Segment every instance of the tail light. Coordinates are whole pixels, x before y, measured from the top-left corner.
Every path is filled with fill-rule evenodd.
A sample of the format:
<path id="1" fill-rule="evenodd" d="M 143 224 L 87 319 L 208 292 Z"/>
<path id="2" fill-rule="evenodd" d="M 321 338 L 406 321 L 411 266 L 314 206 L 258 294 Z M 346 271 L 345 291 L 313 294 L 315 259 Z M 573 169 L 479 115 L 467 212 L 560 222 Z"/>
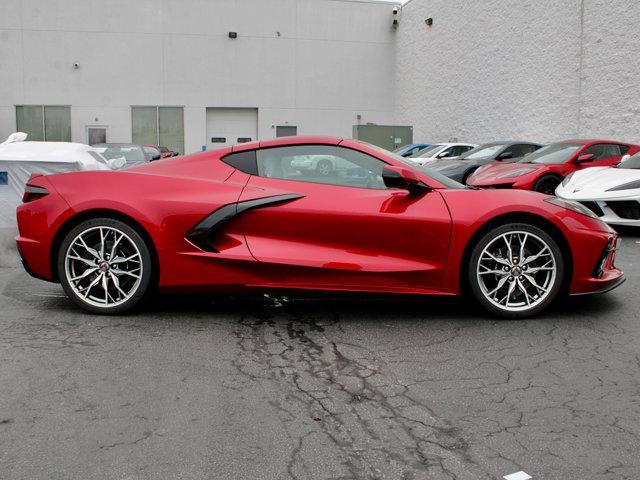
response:
<path id="1" fill-rule="evenodd" d="M 27 203 L 41 198 L 45 196 L 49 193 L 45 188 L 26 184 L 25 191 L 22 199 L 23 203 Z"/>

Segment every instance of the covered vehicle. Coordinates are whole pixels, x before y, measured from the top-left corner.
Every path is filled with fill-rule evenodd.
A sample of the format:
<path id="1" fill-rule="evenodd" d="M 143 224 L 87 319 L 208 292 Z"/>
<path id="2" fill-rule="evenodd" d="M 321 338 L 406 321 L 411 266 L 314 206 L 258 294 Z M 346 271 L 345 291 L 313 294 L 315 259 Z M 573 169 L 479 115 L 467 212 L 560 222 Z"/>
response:
<path id="1" fill-rule="evenodd" d="M 542 145 L 534 143 L 517 141 L 511 141 L 507 142 L 494 142 L 485 144 L 468 151 L 457 158 L 450 159 L 446 158 L 428 165 L 433 169 L 452 179 L 460 182 L 464 184 L 470 175 L 478 168 L 491 162 L 512 163 L 542 147 Z"/>
<path id="2" fill-rule="evenodd" d="M 93 148 L 85 144 L 66 142 L 25 141 L 28 135 L 18 132 L 11 135 L 8 140 L 0 144 L 0 226 L 15 226 L 15 210 L 21 201 L 27 181 L 33 175 L 44 175 L 68 172 L 95 170 L 110 170 L 120 168 L 125 164 L 120 160 L 108 160 Z"/>
<path id="3" fill-rule="evenodd" d="M 565 178 L 556 190 L 556 195 L 562 198 L 578 201 L 593 212 L 602 220 L 610 224 L 640 226 L 640 153 L 633 156 L 625 156 L 619 164 L 613 167 L 596 167 L 574 172 Z"/>
<path id="4" fill-rule="evenodd" d="M 436 160 L 448 158 L 455 158 L 478 146 L 477 144 L 457 143 L 440 143 L 431 145 L 408 158 L 417 165 L 429 165 L 436 161 Z"/>
<path id="5" fill-rule="evenodd" d="M 583 294 L 611 290 L 625 279 L 614 263 L 618 234 L 580 204 L 527 191 L 471 189 L 383 149 L 356 140 L 324 137 L 283 137 L 154 162 L 115 172 L 87 172 L 31 178 L 26 188 L 25 203 L 18 208 L 18 248 L 27 270 L 36 277 L 60 283 L 71 300 L 87 311 L 106 314 L 122 313 L 140 304 L 152 292 L 228 292 L 282 289 L 327 290 L 459 296 L 467 292 L 492 314 L 523 318 L 541 311 L 562 293 Z M 326 177 L 304 175 L 290 165 L 294 159 L 310 156 L 334 157 L 368 173 L 352 177 L 339 170 Z"/>
<path id="6" fill-rule="evenodd" d="M 634 154 L 640 150 L 640 146 L 621 142 L 602 140 L 568 140 L 562 142 L 554 143 L 543 147 L 519 161 L 511 164 L 493 163 L 480 168 L 467 179 L 467 184 L 471 186 L 490 188 L 509 188 L 531 190 L 551 195 L 566 176 L 578 170 L 595 167 L 612 166 L 619 163 L 624 154 Z"/>

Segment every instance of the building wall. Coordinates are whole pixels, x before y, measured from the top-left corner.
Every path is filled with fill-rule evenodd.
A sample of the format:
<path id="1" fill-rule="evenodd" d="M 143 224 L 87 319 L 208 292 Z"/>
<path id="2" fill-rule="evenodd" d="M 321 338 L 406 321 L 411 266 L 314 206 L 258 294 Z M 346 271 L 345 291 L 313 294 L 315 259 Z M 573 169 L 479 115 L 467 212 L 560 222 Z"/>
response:
<path id="1" fill-rule="evenodd" d="M 640 142 L 640 64 L 636 61 L 640 48 L 640 30 L 636 24 L 640 14 L 640 3 L 629 0 L 543 0 L 520 2 L 501 0 L 486 0 L 482 2 L 452 2 L 448 0 L 413 0 L 404 7 L 397 39 L 396 92 L 396 123 L 413 124 L 415 141 L 444 141 L 452 138 L 477 142 L 516 138 L 546 142 L 572 137 L 601 137 Z M 433 18 L 433 26 L 427 26 L 424 19 Z"/>
<path id="2" fill-rule="evenodd" d="M 184 106 L 185 151 L 196 151 L 206 142 L 206 107 L 258 107 L 259 138 L 275 137 L 275 124 L 297 125 L 299 134 L 349 135 L 359 113 L 362 122 L 389 123 L 393 117 L 393 68 L 395 64 L 395 33 L 391 27 L 391 6 L 385 3 L 322 0 L 3 0 L 0 28 L 0 139 L 15 131 L 15 104 L 71 105 L 72 141 L 86 142 L 86 125 L 108 125 L 108 141 L 131 142 L 131 105 Z M 228 39 L 228 31 L 237 31 L 238 39 Z"/>

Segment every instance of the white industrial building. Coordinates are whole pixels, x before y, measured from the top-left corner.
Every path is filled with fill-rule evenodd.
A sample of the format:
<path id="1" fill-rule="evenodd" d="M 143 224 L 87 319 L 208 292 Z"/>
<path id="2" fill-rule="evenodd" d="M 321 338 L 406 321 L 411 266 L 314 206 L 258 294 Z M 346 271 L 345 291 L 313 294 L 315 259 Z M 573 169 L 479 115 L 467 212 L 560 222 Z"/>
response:
<path id="1" fill-rule="evenodd" d="M 629 0 L 540 0 L 536 2 L 411 0 L 394 16 L 394 2 L 331 0 L 0 0 L 0 139 L 17 130 L 29 131 L 30 139 L 158 143 L 186 152 L 286 134 L 321 134 L 352 136 L 354 124 L 413 125 L 414 141 L 463 140 L 477 142 L 510 138 L 546 141 L 571 137 L 599 136 L 640 142 L 640 68 L 635 61 L 640 50 L 640 30 L 634 23 L 640 16 L 640 3 Z"/>

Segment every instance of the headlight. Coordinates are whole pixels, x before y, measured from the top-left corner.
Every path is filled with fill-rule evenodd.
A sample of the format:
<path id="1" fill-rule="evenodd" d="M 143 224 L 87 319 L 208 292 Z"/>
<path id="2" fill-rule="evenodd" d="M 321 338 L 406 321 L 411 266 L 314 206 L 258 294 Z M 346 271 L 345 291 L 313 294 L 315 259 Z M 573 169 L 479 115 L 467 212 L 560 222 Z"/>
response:
<path id="1" fill-rule="evenodd" d="M 560 207 L 565 208 L 584 215 L 597 219 L 598 217 L 590 210 L 588 208 L 577 202 L 563 199 L 558 197 L 551 197 L 544 200 L 547 202 L 553 204 Z"/>
<path id="2" fill-rule="evenodd" d="M 507 174 L 499 177 L 500 178 L 512 178 L 521 176 L 534 171 L 537 170 L 534 168 L 523 168 Z"/>
<path id="3" fill-rule="evenodd" d="M 572 173 L 566 177 L 564 179 L 561 183 L 561 184 L 563 187 L 567 185 L 570 183 L 571 179 L 575 172 L 573 173 Z"/>

